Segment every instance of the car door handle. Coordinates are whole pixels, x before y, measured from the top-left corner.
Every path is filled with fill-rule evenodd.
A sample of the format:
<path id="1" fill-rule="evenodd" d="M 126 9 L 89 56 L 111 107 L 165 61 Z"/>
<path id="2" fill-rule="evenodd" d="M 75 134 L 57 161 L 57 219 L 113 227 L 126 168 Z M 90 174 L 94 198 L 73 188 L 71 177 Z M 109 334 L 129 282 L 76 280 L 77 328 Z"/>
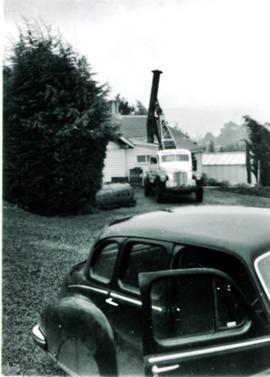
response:
<path id="1" fill-rule="evenodd" d="M 117 307 L 120 305 L 116 302 L 112 300 L 114 299 L 110 297 L 106 299 L 105 302 L 113 306 Z"/>

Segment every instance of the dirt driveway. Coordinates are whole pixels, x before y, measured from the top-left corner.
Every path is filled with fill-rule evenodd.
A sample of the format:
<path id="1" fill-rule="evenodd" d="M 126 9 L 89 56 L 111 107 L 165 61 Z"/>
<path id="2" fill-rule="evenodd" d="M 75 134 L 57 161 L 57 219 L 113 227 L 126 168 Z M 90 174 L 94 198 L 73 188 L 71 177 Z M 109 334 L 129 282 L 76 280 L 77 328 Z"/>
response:
<path id="1" fill-rule="evenodd" d="M 90 247 L 101 228 L 112 221 L 123 217 L 170 207 L 190 206 L 192 205 L 220 204 L 252 206 L 270 208 L 270 198 L 265 198 L 206 189 L 204 203 L 198 204 L 190 197 L 182 198 L 168 197 L 165 203 L 157 204 L 153 197 L 145 198 L 141 188 L 135 188 L 135 194 L 138 205 L 128 208 L 122 208 L 104 211 L 99 211 L 95 214 L 88 215 L 61 217 L 43 217 L 26 212 L 8 204 L 3 205 L 3 244 L 2 267 L 2 369 L 2 373 L 8 375 L 63 375 L 64 373 L 54 365 L 47 356 L 32 343 L 30 334 L 32 326 L 37 322 L 39 314 L 47 304 L 53 301 L 59 290 L 63 277 L 72 266 L 88 256 Z M 131 375 L 134 364 L 132 353 L 130 351 L 130 359 L 125 361 Z"/>
<path id="2" fill-rule="evenodd" d="M 164 203 L 160 204 L 157 204 L 154 197 L 144 197 L 143 189 L 139 188 L 135 188 L 135 196 L 137 200 L 137 205 L 132 212 L 139 213 L 158 210 L 160 208 L 176 207 L 190 205 L 238 205 L 270 208 L 270 198 L 261 197 L 250 195 L 243 195 L 230 192 L 217 190 L 212 188 L 205 188 L 204 194 L 204 198 L 203 202 L 199 204 L 197 203 L 193 194 L 190 196 L 181 196 L 171 195 L 164 198 Z"/>

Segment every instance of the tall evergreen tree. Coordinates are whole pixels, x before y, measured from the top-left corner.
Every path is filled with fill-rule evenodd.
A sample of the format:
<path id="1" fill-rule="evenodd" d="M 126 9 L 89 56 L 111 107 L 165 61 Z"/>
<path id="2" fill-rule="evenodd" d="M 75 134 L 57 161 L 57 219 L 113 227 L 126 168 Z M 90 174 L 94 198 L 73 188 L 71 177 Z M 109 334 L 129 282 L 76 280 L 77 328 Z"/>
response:
<path id="1" fill-rule="evenodd" d="M 115 98 L 115 99 L 118 103 L 119 109 L 119 113 L 123 115 L 129 115 L 134 112 L 134 106 L 128 102 L 125 98 L 120 96 L 120 94 L 117 94 Z"/>
<path id="2" fill-rule="evenodd" d="M 148 112 L 147 108 L 143 105 L 141 101 L 137 100 L 136 99 L 135 115 L 147 115 L 148 113 Z"/>
<path id="3" fill-rule="evenodd" d="M 267 128 L 260 124 L 256 121 L 248 116 L 244 116 L 245 124 L 248 130 L 249 137 L 248 146 L 249 152 L 251 159 L 251 170 L 260 181 L 258 183 L 264 186 L 270 186 L 270 132 Z"/>
<path id="4" fill-rule="evenodd" d="M 208 152 L 213 153 L 215 152 L 215 147 L 214 142 L 212 139 L 209 143 L 208 150 Z"/>
<path id="5" fill-rule="evenodd" d="M 3 136 L 4 162 L 3 167 L 4 189 L 4 198 L 32 211 L 43 214 L 72 213 L 80 212 L 87 206 L 93 206 L 95 202 L 95 195 L 101 184 L 103 163 L 107 142 L 114 137 L 115 130 L 110 123 L 109 109 L 106 98 L 107 90 L 104 85 L 98 85 L 85 58 L 80 56 L 69 46 L 63 43 L 60 37 L 53 34 L 49 28 L 34 24 L 27 23 L 19 32 L 19 40 L 14 45 L 8 62 L 4 66 L 4 97 Z"/>

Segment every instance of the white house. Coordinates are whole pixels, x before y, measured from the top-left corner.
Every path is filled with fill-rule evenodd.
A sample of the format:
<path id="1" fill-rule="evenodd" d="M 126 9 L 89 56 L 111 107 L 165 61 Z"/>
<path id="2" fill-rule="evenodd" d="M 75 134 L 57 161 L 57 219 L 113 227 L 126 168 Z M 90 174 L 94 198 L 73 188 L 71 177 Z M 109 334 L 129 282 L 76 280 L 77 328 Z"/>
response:
<path id="1" fill-rule="evenodd" d="M 109 143 L 107 147 L 106 155 L 103 172 L 103 182 L 122 181 L 130 181 L 133 168 L 138 169 L 138 174 L 143 174 L 143 171 L 147 168 L 149 156 L 155 153 L 158 149 L 158 143 L 147 143 L 147 131 L 146 129 L 147 115 L 120 115 L 117 111 L 117 106 L 113 103 L 114 114 L 113 115 L 113 123 L 118 124 L 122 135 L 118 140 Z M 194 158 L 197 171 L 201 171 L 202 167 L 202 156 L 203 148 L 193 142 L 176 129 L 172 129 L 178 146 L 180 148 L 190 149 Z"/>
<path id="2" fill-rule="evenodd" d="M 236 184 L 247 183 L 246 152 L 219 152 L 217 153 L 204 153 L 202 157 L 202 170 L 209 178 L 213 178 L 219 181 L 227 181 L 231 184 Z M 251 174 L 252 184 L 256 184 L 256 180 L 254 174 Z"/>
<path id="3" fill-rule="evenodd" d="M 108 182 L 125 180 L 130 181 L 131 170 L 135 168 L 141 168 L 142 172 L 147 166 L 148 159 L 150 155 L 155 153 L 158 149 L 158 145 L 128 139 L 123 136 L 114 142 L 109 142 L 107 147 L 106 156 L 104 164 L 103 175 L 103 181 L 104 183 Z"/>

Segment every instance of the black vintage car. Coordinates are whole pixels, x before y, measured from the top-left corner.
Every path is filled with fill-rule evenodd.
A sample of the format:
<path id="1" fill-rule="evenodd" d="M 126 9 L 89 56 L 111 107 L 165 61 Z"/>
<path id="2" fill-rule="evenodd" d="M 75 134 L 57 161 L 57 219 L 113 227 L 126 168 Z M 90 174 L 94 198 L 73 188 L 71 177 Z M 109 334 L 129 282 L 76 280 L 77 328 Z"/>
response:
<path id="1" fill-rule="evenodd" d="M 121 374 L 119 359 L 118 344 L 130 344 L 133 350 L 129 357 L 139 355 L 146 375 L 191 375 L 206 376 L 266 374 L 270 372 L 270 211 L 266 209 L 218 206 L 195 206 L 154 212 L 117 221 L 102 231 L 91 251 L 88 259 L 73 267 L 65 279 L 60 298 L 42 313 L 40 321 L 32 330 L 33 339 L 69 374 L 80 375 L 114 375 Z M 130 369 L 133 362 L 130 357 Z"/>

